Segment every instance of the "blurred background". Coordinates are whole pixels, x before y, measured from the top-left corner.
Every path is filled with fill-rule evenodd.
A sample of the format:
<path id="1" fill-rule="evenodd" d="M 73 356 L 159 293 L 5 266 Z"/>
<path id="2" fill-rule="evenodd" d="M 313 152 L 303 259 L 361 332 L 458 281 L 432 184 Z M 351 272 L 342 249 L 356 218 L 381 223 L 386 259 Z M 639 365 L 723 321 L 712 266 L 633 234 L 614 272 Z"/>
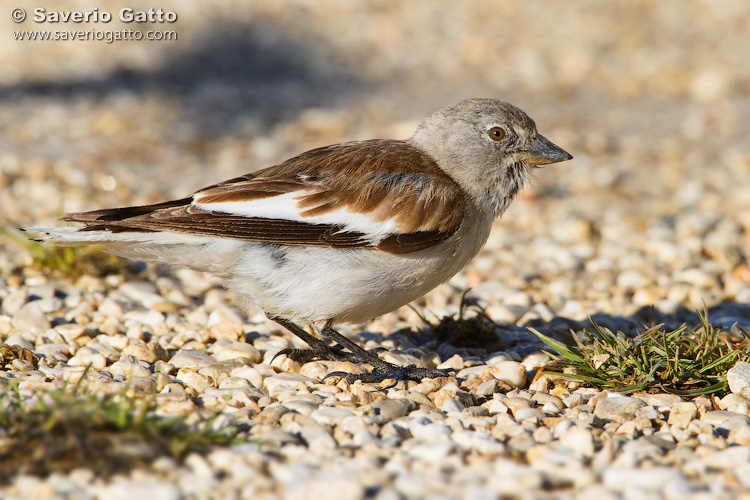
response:
<path id="1" fill-rule="evenodd" d="M 497 302 L 496 316 L 511 319 L 513 312 L 498 307 L 544 305 L 555 314 L 578 317 L 597 312 L 628 314 L 647 304 L 666 311 L 727 302 L 750 304 L 750 271 L 747 266 L 750 232 L 750 70 L 749 3 L 739 0 L 697 1 L 492 1 L 470 2 L 398 0 L 346 2 L 340 0 L 183 2 L 61 1 L 49 6 L 2 0 L 0 10 L 0 227 L 51 224 L 63 212 L 161 201 L 275 163 L 313 147 L 342 141 L 380 137 L 407 138 L 425 115 L 468 97 L 493 97 L 513 102 L 534 118 L 541 133 L 574 155 L 574 161 L 541 169 L 534 184 L 500 221 L 484 253 L 453 284 L 456 289 L 469 286 L 487 303 Z M 12 32 L 24 30 L 174 30 L 179 39 L 171 41 L 16 41 Z M 35 23 L 30 19 L 35 6 L 60 11 L 97 9 L 113 13 L 112 23 Z M 124 25 L 116 17 L 122 7 L 176 11 L 176 23 Z M 0 236 L 0 272 L 8 273 L 24 262 L 23 251 Z M 9 18 L 12 8 L 25 7 L 30 18 L 18 25 Z"/>

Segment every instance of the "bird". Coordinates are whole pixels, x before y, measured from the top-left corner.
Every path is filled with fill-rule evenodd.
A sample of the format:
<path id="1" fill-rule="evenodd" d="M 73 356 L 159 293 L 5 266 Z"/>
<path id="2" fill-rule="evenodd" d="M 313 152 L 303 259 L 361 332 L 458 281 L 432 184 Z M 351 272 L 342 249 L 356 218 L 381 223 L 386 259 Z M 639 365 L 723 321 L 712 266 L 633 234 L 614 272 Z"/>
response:
<path id="1" fill-rule="evenodd" d="M 44 235 L 36 240 L 62 245 L 103 244 L 107 252 L 131 259 L 182 266 L 218 275 L 244 309 L 257 306 L 271 319 L 307 343 L 311 349 L 286 349 L 281 352 L 297 360 L 336 359 L 371 365 L 371 370 L 357 374 L 334 372 L 328 375 L 366 382 L 413 380 L 446 375 L 446 370 L 393 365 L 335 330 L 336 324 L 362 324 L 417 299 L 455 275 L 484 247 L 494 221 L 502 215 L 538 167 L 572 159 L 571 155 L 538 133 L 535 122 L 522 110 L 505 101 L 487 98 L 470 98 L 436 112 L 423 121 L 408 140 L 376 139 L 346 142 L 308 150 L 282 163 L 200 189 L 186 198 L 154 204 L 66 214 L 61 220 L 80 225 L 61 227 L 29 227 L 24 230 Z M 307 323 L 319 337 L 298 325 Z"/>

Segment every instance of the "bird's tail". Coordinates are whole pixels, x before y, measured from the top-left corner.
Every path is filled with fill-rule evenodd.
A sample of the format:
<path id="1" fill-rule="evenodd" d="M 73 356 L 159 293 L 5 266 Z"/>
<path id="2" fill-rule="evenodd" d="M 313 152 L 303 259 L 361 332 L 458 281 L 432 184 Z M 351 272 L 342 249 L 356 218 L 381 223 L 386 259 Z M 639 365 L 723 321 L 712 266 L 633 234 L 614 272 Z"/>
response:
<path id="1" fill-rule="evenodd" d="M 236 247 L 240 242 L 229 240 L 213 239 L 194 235 L 169 232 L 145 231 L 92 230 L 88 227 L 53 227 L 35 226 L 21 229 L 26 232 L 39 234 L 40 236 L 32 239 L 39 242 L 48 242 L 61 246 L 71 246 L 93 244 L 102 244 L 105 252 L 131 259 L 157 263 L 181 265 L 197 270 L 219 273 L 230 265 L 232 259 L 236 258 Z"/>

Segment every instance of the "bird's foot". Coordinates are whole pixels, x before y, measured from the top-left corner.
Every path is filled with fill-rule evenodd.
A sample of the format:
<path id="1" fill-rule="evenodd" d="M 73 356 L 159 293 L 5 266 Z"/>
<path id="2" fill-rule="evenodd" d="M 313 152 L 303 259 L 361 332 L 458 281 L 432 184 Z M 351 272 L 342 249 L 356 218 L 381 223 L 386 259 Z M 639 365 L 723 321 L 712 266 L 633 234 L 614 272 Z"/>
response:
<path id="1" fill-rule="evenodd" d="M 380 389 L 384 391 L 397 385 L 399 381 L 405 381 L 410 380 L 419 382 L 424 378 L 433 378 L 451 376 L 452 370 L 421 368 L 414 365 L 406 366 L 399 366 L 380 359 L 378 355 L 378 350 L 366 350 L 332 328 L 332 321 L 328 321 L 319 333 L 335 344 L 332 346 L 308 333 L 291 321 L 280 318 L 271 318 L 294 334 L 309 345 L 312 349 L 282 349 L 274 357 L 284 354 L 296 361 L 303 363 L 317 358 L 336 361 L 347 361 L 359 364 L 369 364 L 373 371 L 360 374 L 355 374 L 339 371 L 333 372 L 325 376 L 323 380 L 333 377 L 340 377 L 351 383 L 358 380 L 367 383 L 376 383 L 384 380 L 393 379 L 394 383 Z"/>
<path id="2" fill-rule="evenodd" d="M 452 376 L 453 369 L 434 369 L 417 367 L 416 365 L 400 366 L 382 361 L 370 372 L 359 374 L 353 374 L 340 371 L 333 372 L 326 375 L 323 380 L 334 377 L 339 377 L 350 383 L 352 383 L 358 380 L 364 383 L 376 383 L 393 378 L 393 383 L 380 389 L 384 391 L 396 386 L 399 381 L 413 381 L 420 382 L 425 378 L 434 378 Z"/>

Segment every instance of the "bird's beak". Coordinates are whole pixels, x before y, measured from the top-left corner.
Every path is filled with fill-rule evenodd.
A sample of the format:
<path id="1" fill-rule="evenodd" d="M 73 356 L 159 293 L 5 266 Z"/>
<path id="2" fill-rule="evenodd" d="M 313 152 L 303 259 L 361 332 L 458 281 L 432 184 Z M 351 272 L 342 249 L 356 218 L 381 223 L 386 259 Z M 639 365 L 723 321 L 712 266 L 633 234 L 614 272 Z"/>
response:
<path id="1" fill-rule="evenodd" d="M 541 135 L 537 134 L 536 138 L 531 144 L 529 149 L 523 151 L 524 155 L 524 162 L 536 165 L 543 165 L 565 161 L 572 159 L 572 155 L 557 146 Z"/>

